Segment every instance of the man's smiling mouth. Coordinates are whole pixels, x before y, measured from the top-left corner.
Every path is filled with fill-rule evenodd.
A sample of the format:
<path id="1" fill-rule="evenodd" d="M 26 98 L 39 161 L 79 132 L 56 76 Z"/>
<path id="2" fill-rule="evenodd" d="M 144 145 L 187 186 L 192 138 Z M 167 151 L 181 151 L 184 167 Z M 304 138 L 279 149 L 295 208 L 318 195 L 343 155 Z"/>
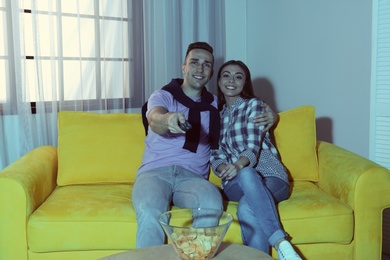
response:
<path id="1" fill-rule="evenodd" d="M 198 80 L 201 80 L 205 78 L 205 77 L 197 75 L 194 75 L 193 77 Z"/>

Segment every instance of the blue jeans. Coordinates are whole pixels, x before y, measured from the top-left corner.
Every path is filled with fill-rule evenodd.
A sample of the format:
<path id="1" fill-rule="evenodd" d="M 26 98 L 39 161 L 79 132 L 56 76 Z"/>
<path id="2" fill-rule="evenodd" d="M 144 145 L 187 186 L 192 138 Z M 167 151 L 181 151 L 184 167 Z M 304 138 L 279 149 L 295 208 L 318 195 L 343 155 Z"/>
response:
<path id="1" fill-rule="evenodd" d="M 287 236 L 281 226 L 279 217 L 276 208 L 276 203 L 289 198 L 289 184 L 276 177 L 271 177 L 263 178 L 255 169 L 247 167 L 240 170 L 235 178 L 226 183 L 223 187 L 224 192 L 229 200 L 238 201 L 237 215 L 241 228 L 243 243 L 248 246 L 258 249 L 269 254 L 269 245 L 273 246 L 278 240 Z"/>
<path id="2" fill-rule="evenodd" d="M 139 173 L 134 184 L 132 192 L 132 202 L 136 212 L 137 224 L 136 247 L 139 248 L 164 244 L 165 240 L 165 235 L 163 230 L 158 221 L 159 215 L 169 210 L 172 203 L 177 206 L 183 208 L 210 208 L 222 210 L 223 208 L 221 193 L 215 185 L 197 174 L 177 166 L 170 166 L 168 167 L 163 167 Z"/>

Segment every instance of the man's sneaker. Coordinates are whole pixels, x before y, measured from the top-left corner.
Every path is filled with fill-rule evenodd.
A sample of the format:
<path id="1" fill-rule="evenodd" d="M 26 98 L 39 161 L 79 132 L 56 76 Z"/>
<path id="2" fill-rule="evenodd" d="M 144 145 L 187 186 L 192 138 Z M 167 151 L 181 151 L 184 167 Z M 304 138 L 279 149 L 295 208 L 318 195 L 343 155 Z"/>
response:
<path id="1" fill-rule="evenodd" d="M 302 260 L 301 258 L 295 251 L 291 244 L 286 240 L 280 243 L 277 251 L 278 255 L 278 260 Z"/>

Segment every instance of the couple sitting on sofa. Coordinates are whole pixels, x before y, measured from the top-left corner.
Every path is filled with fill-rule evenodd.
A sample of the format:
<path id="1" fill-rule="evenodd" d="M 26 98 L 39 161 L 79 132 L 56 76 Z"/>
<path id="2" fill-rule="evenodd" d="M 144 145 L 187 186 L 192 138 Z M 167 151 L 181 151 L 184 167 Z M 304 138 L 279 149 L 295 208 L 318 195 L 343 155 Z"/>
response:
<path id="1" fill-rule="evenodd" d="M 211 162 L 215 173 L 223 180 L 222 189 L 230 200 L 239 201 L 237 215 L 240 222 L 244 244 L 269 253 L 269 244 L 277 250 L 279 259 L 301 259 L 286 239 L 287 234 L 282 229 L 276 209 L 275 203 L 289 198 L 289 183 L 286 170 L 279 160 L 277 151 L 271 142 L 268 130 L 274 122 L 275 117 L 272 111 L 260 100 L 254 97 L 249 69 L 241 61 L 230 61 L 221 66 L 217 76 L 218 88 L 218 107 L 216 97 L 204 88 L 212 76 L 214 60 L 212 47 L 203 41 L 189 44 L 182 70 L 184 79 L 175 79 L 160 90 L 155 91 L 148 100 L 144 123 L 149 130 L 145 140 L 146 144 L 141 166 L 138 171 L 133 190 L 132 200 L 136 212 L 138 225 L 136 242 L 138 248 L 163 244 L 165 237 L 157 219 L 161 213 L 168 210 L 171 203 L 182 208 L 209 208 L 222 209 L 222 197 L 217 187 L 207 180 Z M 191 126 L 188 130 L 180 128 L 180 124 L 186 123 L 186 117 Z"/>

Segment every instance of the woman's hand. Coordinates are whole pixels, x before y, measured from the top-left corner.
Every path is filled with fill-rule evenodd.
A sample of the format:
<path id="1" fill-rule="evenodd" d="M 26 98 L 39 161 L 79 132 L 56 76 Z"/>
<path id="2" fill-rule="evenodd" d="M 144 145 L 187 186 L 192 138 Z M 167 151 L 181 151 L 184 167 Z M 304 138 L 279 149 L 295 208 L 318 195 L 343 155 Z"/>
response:
<path id="1" fill-rule="evenodd" d="M 220 172 L 220 173 L 219 177 L 223 180 L 230 180 L 234 178 L 237 174 L 240 169 L 240 167 L 238 165 L 234 164 L 225 164 L 223 168 Z"/>
<path id="2" fill-rule="evenodd" d="M 265 108 L 265 112 L 262 113 L 255 116 L 253 120 L 256 126 L 265 126 L 264 130 L 265 132 L 267 131 L 277 122 L 278 118 L 277 114 L 265 103 L 264 103 L 261 105 Z"/>

